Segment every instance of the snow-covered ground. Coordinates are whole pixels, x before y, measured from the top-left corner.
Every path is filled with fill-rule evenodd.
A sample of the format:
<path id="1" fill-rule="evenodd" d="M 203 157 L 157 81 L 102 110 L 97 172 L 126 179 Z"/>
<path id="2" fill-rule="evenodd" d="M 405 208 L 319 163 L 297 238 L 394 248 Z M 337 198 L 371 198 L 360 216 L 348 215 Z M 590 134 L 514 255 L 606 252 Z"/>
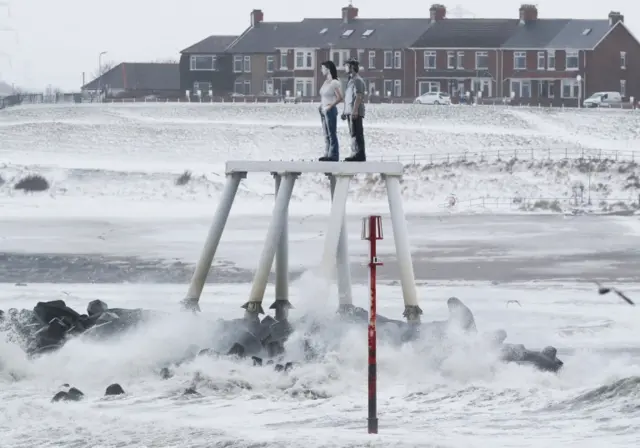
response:
<path id="1" fill-rule="evenodd" d="M 8 214 L 16 208 L 42 214 L 51 208 L 86 214 L 91 207 L 97 215 L 129 212 L 117 208 L 124 198 L 152 212 L 160 204 L 181 214 L 199 212 L 201 204 L 215 202 L 224 182 L 225 160 L 310 160 L 320 156 L 323 143 L 315 105 L 207 104 L 141 104 L 34 106 L 7 109 L 0 113 L 0 174 L 6 181 L 0 188 L 0 204 Z M 558 200 L 563 210 L 587 204 L 590 188 L 592 208 L 599 211 L 614 203 L 637 204 L 640 172 L 635 162 L 640 156 L 639 115 L 635 112 L 492 107 L 464 107 L 434 108 L 412 105 L 371 105 L 365 126 L 370 160 L 398 160 L 408 165 L 403 190 L 410 210 L 440 212 L 452 194 L 458 198 L 457 211 L 482 211 L 476 205 L 482 203 L 492 212 L 529 210 L 539 200 Z M 304 213 L 329 197 L 326 177 L 320 175 L 302 176 L 294 189 L 293 213 Z M 274 185 L 268 175 L 253 174 L 242 184 L 241 193 L 247 210 L 269 212 Z M 355 204 L 384 202 L 384 190 L 377 176 L 357 176 L 350 191 Z M 46 194 L 27 196 L 12 189 L 16 182 L 29 173 L 40 173 L 52 182 L 52 189 Z M 187 169 L 194 174 L 191 183 L 181 187 L 174 185 L 178 175 Z M 347 150 L 346 126 L 339 124 L 343 155 Z M 576 160 L 590 157 L 607 162 Z M 583 191 L 576 201 L 576 191 Z"/>
<path id="2" fill-rule="evenodd" d="M 216 268 L 223 282 L 206 284 L 200 318 L 176 312 L 217 203 L 227 159 L 310 159 L 318 156 L 322 143 L 315 105 L 231 105 L 118 105 L 24 106 L 0 112 L 0 256 L 0 309 L 33 307 L 37 301 L 61 299 L 80 311 L 94 298 L 115 306 L 175 311 L 170 318 L 146 325 L 124 342 L 101 343 L 71 341 L 60 351 L 32 362 L 0 333 L 0 430 L 2 447 L 307 447 L 636 447 L 640 422 L 639 312 L 611 295 L 599 296 L 588 279 L 618 286 L 634 299 L 640 298 L 640 223 L 637 217 L 498 215 L 494 212 L 520 212 L 536 202 L 561 200 L 560 209 L 585 206 L 589 196 L 598 211 L 608 202 L 637 200 L 638 115 L 634 112 L 477 107 L 370 106 L 366 127 L 370 159 L 401 160 L 407 165 L 403 185 L 419 296 L 424 321 L 446 319 L 446 299 L 456 295 L 474 311 L 480 332 L 504 328 L 510 342 L 533 348 L 555 345 L 566 367 L 557 375 L 537 372 L 528 367 L 496 364 L 483 348 L 458 350 L 437 370 L 416 342 L 400 350 L 381 344 L 378 354 L 380 436 L 366 435 L 366 332 L 353 330 L 329 356 L 284 374 L 243 361 L 204 359 L 182 365 L 169 380 L 161 380 L 156 369 L 194 344 L 204 348 L 212 339 L 201 318 L 240 317 L 266 230 L 273 201 L 273 181 L 267 176 L 251 175 L 244 182 L 221 243 Z M 290 287 L 294 318 L 306 312 L 332 315 L 337 302 L 335 288 L 326 296 L 323 282 L 310 275 L 320 258 L 329 205 L 326 178 L 304 175 L 296 185 L 290 228 L 290 265 L 298 274 Z M 360 216 L 387 208 L 378 178 L 360 176 L 352 184 L 348 226 L 355 304 L 366 307 L 365 244 L 360 239 Z M 395 269 L 391 227 L 386 216 L 380 253 L 385 264 L 380 270 L 379 313 L 400 319 L 403 307 Z M 53 185 L 47 193 L 24 194 L 12 188 L 26 173 L 42 173 Z M 51 398 L 65 382 L 84 391 L 88 399 L 77 403 L 50 403 Z M 180 396 L 196 374 L 209 379 L 198 388 L 203 397 Z M 107 385 L 119 382 L 128 394 L 115 399 L 101 398 Z M 133 258 L 144 259 L 150 276 L 142 283 Z M 192 182 L 178 187 L 174 181 L 185 169 L 193 172 Z M 288 347 L 292 361 L 300 354 L 295 336 Z M 344 153 L 347 139 L 343 124 L 339 124 Z M 264 300 L 267 307 L 274 297 L 271 285 Z"/>

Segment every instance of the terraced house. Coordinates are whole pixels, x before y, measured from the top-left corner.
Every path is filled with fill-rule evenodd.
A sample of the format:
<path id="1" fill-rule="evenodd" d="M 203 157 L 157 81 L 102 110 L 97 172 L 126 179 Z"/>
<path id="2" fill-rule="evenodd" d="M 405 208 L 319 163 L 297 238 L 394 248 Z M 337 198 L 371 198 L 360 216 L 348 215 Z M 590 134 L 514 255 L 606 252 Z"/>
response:
<path id="1" fill-rule="evenodd" d="M 218 57 L 227 56 L 232 63 L 226 68 L 233 82 L 226 85 L 237 94 L 283 96 L 287 94 L 314 98 L 322 81 L 319 68 L 322 61 L 330 59 L 340 66 L 349 57 L 358 57 L 371 97 L 412 98 L 429 91 L 447 91 L 455 97 L 467 92 L 481 93 L 484 98 L 513 96 L 515 101 L 527 103 L 577 105 L 579 100 L 597 91 L 620 91 L 625 98 L 640 96 L 640 44 L 624 24 L 624 15 L 613 11 L 607 18 L 590 20 L 539 18 L 536 5 L 522 5 L 512 19 L 470 19 L 448 18 L 445 5 L 433 4 L 424 18 L 388 19 L 361 18 L 357 7 L 346 6 L 333 18 L 304 19 L 298 22 L 267 22 L 261 9 L 250 14 L 250 26 L 223 48 L 216 48 Z M 189 86 L 195 70 L 193 63 L 184 76 Z"/>

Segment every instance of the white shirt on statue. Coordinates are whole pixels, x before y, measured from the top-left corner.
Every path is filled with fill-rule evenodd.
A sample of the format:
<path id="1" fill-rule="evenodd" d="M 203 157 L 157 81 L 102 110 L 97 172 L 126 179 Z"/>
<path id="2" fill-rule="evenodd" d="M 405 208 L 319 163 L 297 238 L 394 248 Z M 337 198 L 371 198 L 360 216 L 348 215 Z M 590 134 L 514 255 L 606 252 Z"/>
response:
<path id="1" fill-rule="evenodd" d="M 339 80 L 332 79 L 324 82 L 319 91 L 321 99 L 321 104 L 323 108 L 324 108 L 336 102 L 338 98 L 337 92 L 340 92 L 341 88 L 341 84 Z"/>

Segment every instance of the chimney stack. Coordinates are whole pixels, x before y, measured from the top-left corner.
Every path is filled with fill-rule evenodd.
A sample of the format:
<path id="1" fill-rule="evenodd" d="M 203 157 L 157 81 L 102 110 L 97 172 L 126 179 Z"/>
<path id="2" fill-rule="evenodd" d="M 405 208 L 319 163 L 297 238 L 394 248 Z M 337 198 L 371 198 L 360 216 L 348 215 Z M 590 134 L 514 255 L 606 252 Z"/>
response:
<path id="1" fill-rule="evenodd" d="M 433 4 L 430 9 L 430 17 L 431 21 L 437 21 L 444 20 L 446 17 L 446 8 L 444 5 L 440 4 Z"/>
<path id="2" fill-rule="evenodd" d="M 536 6 L 532 4 L 522 4 L 519 10 L 519 14 L 520 24 L 524 24 L 536 21 L 538 18 L 538 10 Z"/>
<path id="3" fill-rule="evenodd" d="M 257 27 L 262 21 L 263 23 L 264 15 L 261 9 L 254 9 L 251 13 L 250 17 L 251 19 L 251 26 L 253 27 Z"/>
<path id="4" fill-rule="evenodd" d="M 358 8 L 354 7 L 351 4 L 347 6 L 342 8 L 342 19 L 344 24 L 350 23 L 355 20 L 358 16 Z"/>
<path id="5" fill-rule="evenodd" d="M 616 25 L 619 22 L 624 22 L 624 17 L 620 12 L 616 11 L 611 11 L 608 16 L 609 18 L 609 25 L 612 26 Z"/>

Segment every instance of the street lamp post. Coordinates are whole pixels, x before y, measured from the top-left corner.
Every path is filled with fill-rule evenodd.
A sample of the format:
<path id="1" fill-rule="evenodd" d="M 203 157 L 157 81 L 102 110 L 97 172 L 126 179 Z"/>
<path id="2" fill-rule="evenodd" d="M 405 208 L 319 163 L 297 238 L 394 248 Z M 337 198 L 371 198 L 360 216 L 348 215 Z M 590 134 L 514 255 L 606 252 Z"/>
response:
<path id="1" fill-rule="evenodd" d="M 582 76 L 578 74 L 576 78 L 576 80 L 578 84 L 578 108 L 581 108 L 582 106 Z"/>
<path id="2" fill-rule="evenodd" d="M 103 51 L 99 53 L 98 60 L 98 69 L 97 73 L 98 77 L 98 93 L 100 93 L 101 89 L 102 68 L 102 56 L 108 53 L 106 52 L 108 51 Z"/>

